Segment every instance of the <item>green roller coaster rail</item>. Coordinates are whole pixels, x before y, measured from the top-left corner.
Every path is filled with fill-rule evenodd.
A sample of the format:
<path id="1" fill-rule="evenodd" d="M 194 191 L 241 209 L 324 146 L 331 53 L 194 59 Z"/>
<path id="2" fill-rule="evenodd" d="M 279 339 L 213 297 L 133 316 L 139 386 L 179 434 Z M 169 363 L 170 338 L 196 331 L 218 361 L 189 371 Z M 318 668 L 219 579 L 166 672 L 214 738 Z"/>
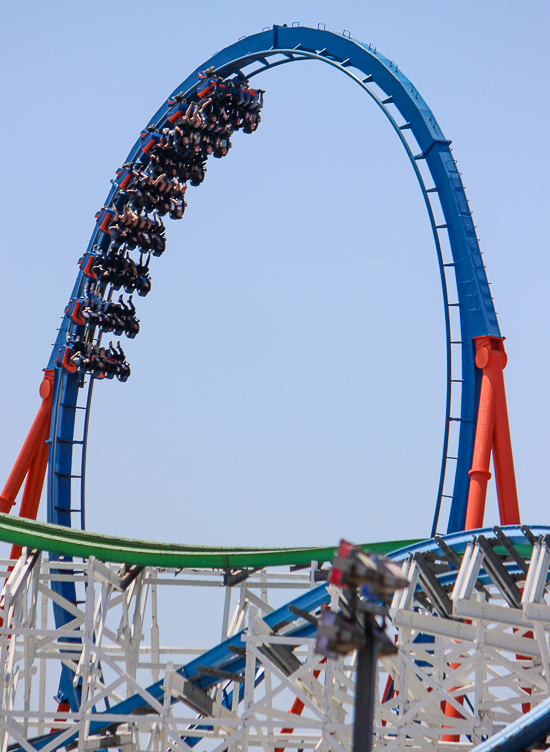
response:
<path id="1" fill-rule="evenodd" d="M 331 560 L 336 547 L 276 548 L 235 548 L 171 544 L 122 538 L 76 530 L 56 525 L 29 520 L 0 513 L 0 541 L 63 555 L 84 558 L 94 556 L 101 561 L 150 566 L 179 568 L 190 567 L 223 569 L 248 567 L 259 568 L 267 566 L 308 565 L 313 561 L 323 562 Z M 416 544 L 419 540 L 401 540 L 366 544 L 364 548 L 382 554 Z"/>

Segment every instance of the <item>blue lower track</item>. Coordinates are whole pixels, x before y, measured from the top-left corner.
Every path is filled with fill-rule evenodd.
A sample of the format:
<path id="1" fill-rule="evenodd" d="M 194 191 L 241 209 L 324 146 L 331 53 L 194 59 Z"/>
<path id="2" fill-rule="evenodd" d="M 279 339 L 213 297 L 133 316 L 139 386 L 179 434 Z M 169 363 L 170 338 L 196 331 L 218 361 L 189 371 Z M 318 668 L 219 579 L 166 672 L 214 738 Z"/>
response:
<path id="1" fill-rule="evenodd" d="M 523 752 L 550 734 L 550 698 L 547 698 L 530 711 L 475 748 L 475 752 Z"/>

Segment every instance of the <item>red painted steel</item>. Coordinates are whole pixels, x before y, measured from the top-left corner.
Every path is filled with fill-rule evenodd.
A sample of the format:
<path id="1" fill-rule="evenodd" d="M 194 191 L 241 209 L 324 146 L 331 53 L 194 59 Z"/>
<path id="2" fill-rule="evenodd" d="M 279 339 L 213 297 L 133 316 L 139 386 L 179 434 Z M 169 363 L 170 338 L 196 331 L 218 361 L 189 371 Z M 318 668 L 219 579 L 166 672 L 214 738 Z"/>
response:
<path id="1" fill-rule="evenodd" d="M 65 701 L 58 703 L 58 707 L 57 712 L 62 713 L 70 713 L 71 709 L 69 703 Z M 66 722 L 66 717 L 56 717 L 53 722 Z M 58 733 L 59 729 L 55 727 L 50 728 L 50 733 Z"/>
<path id="2" fill-rule="evenodd" d="M 47 369 L 44 374 L 44 378 L 40 386 L 41 405 L 16 461 L 0 496 L 0 511 L 6 513 L 10 511 L 21 488 L 25 477 L 29 472 L 29 478 L 27 482 L 29 488 L 28 493 L 26 487 L 20 516 L 31 516 L 23 513 L 23 507 L 33 510 L 36 493 L 36 488 L 39 477 L 38 472 L 38 465 L 42 466 L 41 462 L 34 463 L 38 456 L 43 457 L 45 443 L 48 437 L 51 418 L 53 393 L 54 369 Z M 31 476 L 30 471 L 34 464 L 35 469 Z M 41 489 L 40 485 L 38 500 L 39 501 Z M 36 518 L 36 510 L 32 518 Z"/>
<path id="3" fill-rule="evenodd" d="M 303 702 L 299 698 L 295 698 L 291 707 L 291 708 L 287 713 L 300 716 L 302 713 L 305 706 Z M 280 733 L 290 734 L 294 731 L 294 727 L 283 727 Z M 276 747 L 278 748 L 274 748 L 274 752 L 285 752 L 285 748 L 281 747 Z M 314 677 L 317 678 L 320 674 L 320 670 L 315 669 L 313 672 Z M 323 663 L 326 661 L 323 659 Z"/>
<path id="4" fill-rule="evenodd" d="M 45 429 L 39 449 L 35 455 L 28 472 L 18 517 L 22 517 L 35 520 L 37 516 L 39 506 L 47 468 L 49 455 L 49 445 L 46 443 L 49 436 L 50 425 L 48 421 Z M 16 559 L 21 555 L 22 547 L 14 544 L 11 550 L 10 559 Z"/>
<path id="5" fill-rule="evenodd" d="M 504 349 L 504 338 L 489 336 L 473 337 L 476 349 L 475 363 L 482 371 L 482 375 L 472 467 L 469 472 L 470 482 L 465 528 L 467 530 L 483 527 L 487 486 L 491 474 L 489 469 L 492 452 L 501 525 L 519 524 L 520 518 L 503 374 L 508 359 Z M 461 718 L 459 711 L 447 702 L 444 710 L 446 717 Z M 460 742 L 460 735 L 445 734 L 441 740 L 449 742 Z M 464 696 L 458 696 L 457 701 L 463 704 Z M 450 664 L 455 668 L 460 664 Z"/>
<path id="6" fill-rule="evenodd" d="M 482 376 L 474 450 L 471 469 L 469 472 L 470 482 L 465 529 L 483 528 L 487 483 L 491 475 L 489 468 L 492 451 L 494 465 L 501 524 L 519 524 L 520 518 L 507 408 L 503 372 L 507 359 L 502 338 L 490 336 L 473 337 L 476 348 L 476 366 L 482 370 Z"/>
<path id="7" fill-rule="evenodd" d="M 447 718 L 459 719 L 463 717 L 461 713 L 452 705 L 446 701 L 442 704 L 445 706 L 444 713 Z M 442 739 L 443 742 L 460 742 L 460 735 L 454 734 L 443 734 Z M 464 702 L 464 696 L 462 695 L 455 698 L 462 706 Z M 461 664 L 451 664 L 452 668 L 459 666 Z M 453 687 L 450 691 L 453 692 L 460 687 Z"/>

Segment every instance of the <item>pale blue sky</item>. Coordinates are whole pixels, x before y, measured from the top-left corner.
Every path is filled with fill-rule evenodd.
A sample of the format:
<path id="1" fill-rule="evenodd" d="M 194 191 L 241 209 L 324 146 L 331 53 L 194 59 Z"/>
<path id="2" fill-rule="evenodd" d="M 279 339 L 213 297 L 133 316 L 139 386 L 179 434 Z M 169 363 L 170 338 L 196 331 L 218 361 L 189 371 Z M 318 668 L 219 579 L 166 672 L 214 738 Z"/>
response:
<path id="1" fill-rule="evenodd" d="M 436 259 L 421 195 L 402 148 L 377 109 L 344 77 L 320 64 L 285 66 L 262 77 L 266 100 L 261 127 L 254 136 L 236 135 L 230 156 L 212 164 L 202 188 L 189 190 L 186 218 L 168 226 L 168 250 L 152 263 L 153 291 L 137 303 L 142 330 L 137 340 L 123 342 L 133 373 L 127 384 L 108 382 L 96 386 L 89 448 L 88 529 L 128 536 L 203 544 L 299 545 L 336 543 L 341 535 L 362 541 L 429 535 L 437 487 L 443 427 L 444 373 L 443 311 Z M 148 2 L 54 0 L 3 4 L 1 25 L 3 182 L 3 292 L 1 299 L 0 479 L 6 478 L 39 404 L 37 387 L 93 224 L 114 175 L 143 126 L 177 84 L 218 49 L 274 23 L 318 24 L 372 43 L 399 66 L 422 93 L 454 147 L 473 211 L 509 357 L 506 379 L 523 521 L 547 523 L 550 332 L 548 228 L 549 3 L 494 0 L 363 2 Z M 486 519 L 498 522 L 493 498 Z"/>

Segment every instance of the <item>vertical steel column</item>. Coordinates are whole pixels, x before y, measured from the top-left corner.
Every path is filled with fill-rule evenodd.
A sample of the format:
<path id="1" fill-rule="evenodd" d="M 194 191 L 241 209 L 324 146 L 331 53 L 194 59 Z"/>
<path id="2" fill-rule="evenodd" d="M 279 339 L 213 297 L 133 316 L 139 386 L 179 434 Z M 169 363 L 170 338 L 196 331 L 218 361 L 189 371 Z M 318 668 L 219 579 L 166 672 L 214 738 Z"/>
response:
<path id="1" fill-rule="evenodd" d="M 469 472 L 470 484 L 465 529 L 475 529 L 483 526 L 487 485 L 488 480 L 491 476 L 489 467 L 492 450 L 494 464 L 501 524 L 518 524 L 520 519 L 504 383 L 503 370 L 507 362 L 502 338 L 486 336 L 474 337 L 476 349 L 475 364 L 482 372 L 482 376 L 476 433 L 472 466 Z"/>
<path id="2" fill-rule="evenodd" d="M 53 391 L 54 369 L 47 369 L 40 387 L 40 394 L 42 402 L 16 461 L 0 496 L 0 512 L 6 513 L 10 511 L 19 492 L 25 478 L 33 466 L 47 438 L 51 418 Z M 29 500 L 30 486 L 28 492 L 26 487 L 20 516 L 31 517 L 29 513 L 24 513 L 24 507 L 27 511 L 33 508 L 33 501 L 36 490 L 34 490 Z M 30 485 L 37 486 L 36 471 L 33 475 L 33 481 Z M 38 491 L 41 493 L 42 485 Z M 37 517 L 35 512 L 33 518 Z"/>

